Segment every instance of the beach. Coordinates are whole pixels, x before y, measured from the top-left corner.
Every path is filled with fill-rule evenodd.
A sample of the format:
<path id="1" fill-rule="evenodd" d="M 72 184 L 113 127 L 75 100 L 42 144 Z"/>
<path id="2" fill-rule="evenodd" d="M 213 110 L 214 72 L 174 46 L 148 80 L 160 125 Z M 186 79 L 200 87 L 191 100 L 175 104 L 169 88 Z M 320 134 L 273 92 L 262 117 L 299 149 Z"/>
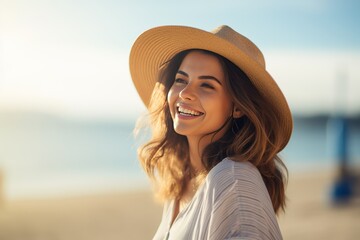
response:
<path id="1" fill-rule="evenodd" d="M 103 192 L 76 196 L 64 196 L 41 198 L 4 200 L 0 209 L 0 240 L 75 240 L 84 239 L 88 240 L 137 239 L 151 239 L 161 219 L 162 209 L 161 205 L 155 202 L 149 188 L 144 190 Z M 285 214 L 279 214 L 279 223 L 284 239 L 296 240 L 301 239 L 340 239 L 345 240 L 358 239 L 360 235 L 360 203 L 357 199 L 347 205 L 334 207 L 329 200 L 329 190 L 334 179 L 335 171 L 330 169 L 320 171 L 306 172 L 291 174 L 287 190 L 288 196 L 288 201 Z"/>
<path id="2" fill-rule="evenodd" d="M 330 240 L 352 240 L 359 239 L 360 235 L 360 202 L 358 198 L 355 198 L 346 205 L 333 205 L 330 200 L 330 191 L 338 172 L 334 169 L 326 169 L 322 171 L 316 170 L 312 172 L 295 173 L 290 177 L 287 192 L 288 198 L 286 212 L 279 216 L 279 222 L 283 235 L 284 239 L 297 240 L 317 239 Z"/>

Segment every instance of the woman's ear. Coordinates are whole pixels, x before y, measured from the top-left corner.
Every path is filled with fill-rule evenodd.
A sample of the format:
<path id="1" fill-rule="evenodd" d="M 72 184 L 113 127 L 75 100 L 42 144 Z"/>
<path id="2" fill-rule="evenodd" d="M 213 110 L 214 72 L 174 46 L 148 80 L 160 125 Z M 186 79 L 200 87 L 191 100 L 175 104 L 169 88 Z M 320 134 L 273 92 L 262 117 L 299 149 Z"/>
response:
<path id="1" fill-rule="evenodd" d="M 239 118 L 243 116 L 243 114 L 240 110 L 240 109 L 234 106 L 232 117 L 233 115 L 233 118 Z"/>

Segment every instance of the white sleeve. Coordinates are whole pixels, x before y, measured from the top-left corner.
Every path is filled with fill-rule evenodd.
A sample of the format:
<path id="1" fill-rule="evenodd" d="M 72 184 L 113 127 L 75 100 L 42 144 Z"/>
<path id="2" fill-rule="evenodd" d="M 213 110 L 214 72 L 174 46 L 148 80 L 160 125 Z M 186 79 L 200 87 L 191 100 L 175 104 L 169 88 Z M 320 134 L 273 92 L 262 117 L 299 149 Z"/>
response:
<path id="1" fill-rule="evenodd" d="M 282 239 L 281 233 L 279 229 L 276 217 L 266 188 L 260 174 L 254 166 L 240 166 L 240 171 L 235 164 L 235 172 L 230 185 L 228 177 L 225 184 L 221 184 L 221 179 L 215 186 L 214 193 L 213 208 L 211 212 L 211 216 L 208 228 L 208 239 L 257 239 L 261 240 L 266 239 Z M 222 185 L 227 187 L 222 189 Z"/>

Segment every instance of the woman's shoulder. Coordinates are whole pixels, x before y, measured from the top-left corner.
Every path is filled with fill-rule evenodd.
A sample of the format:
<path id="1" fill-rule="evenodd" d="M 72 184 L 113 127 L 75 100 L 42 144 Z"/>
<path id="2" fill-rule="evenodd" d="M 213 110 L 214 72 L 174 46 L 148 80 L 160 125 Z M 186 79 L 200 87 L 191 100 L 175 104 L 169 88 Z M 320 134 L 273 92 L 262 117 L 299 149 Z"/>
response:
<path id="1" fill-rule="evenodd" d="M 249 191 L 257 196 L 266 196 L 268 193 L 265 185 L 259 171 L 252 163 L 248 162 L 243 162 L 232 160 L 229 158 L 225 158 L 214 167 L 209 173 L 206 180 L 207 189 L 213 191 L 215 195 L 219 194 L 223 195 L 228 193 L 232 194 L 232 193 L 236 192 L 241 195 L 245 194 Z"/>
<path id="2" fill-rule="evenodd" d="M 213 217 L 212 227 L 221 233 L 225 232 L 233 236 L 253 236 L 254 239 L 281 239 L 281 234 L 278 227 L 272 203 L 265 185 L 258 169 L 251 162 L 240 162 L 226 158 L 216 165 L 209 173 L 207 181 L 207 204 L 204 206 L 211 206 L 211 213 Z M 221 226 L 227 226 L 222 229 Z"/>
<path id="3" fill-rule="evenodd" d="M 261 175 L 259 171 L 252 163 L 248 162 L 233 160 L 229 158 L 225 158 L 220 162 L 209 172 L 208 177 L 211 181 L 211 179 L 220 180 L 222 179 L 230 181 L 231 180 L 235 181 L 243 179 L 248 179 L 259 180 L 263 181 Z"/>

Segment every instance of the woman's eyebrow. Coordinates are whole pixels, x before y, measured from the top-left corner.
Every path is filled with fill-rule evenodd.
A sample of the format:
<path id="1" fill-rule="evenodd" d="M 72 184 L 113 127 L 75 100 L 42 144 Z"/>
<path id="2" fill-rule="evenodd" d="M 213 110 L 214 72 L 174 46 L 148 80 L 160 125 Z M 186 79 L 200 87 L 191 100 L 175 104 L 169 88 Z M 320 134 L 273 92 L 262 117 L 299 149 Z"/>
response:
<path id="1" fill-rule="evenodd" d="M 178 69 L 177 73 L 183 75 L 187 77 L 189 77 L 189 76 L 186 72 L 179 70 Z"/>
<path id="2" fill-rule="evenodd" d="M 217 82 L 218 84 L 222 85 L 222 84 L 216 77 L 209 75 L 203 75 L 205 76 L 201 76 L 197 77 L 200 79 L 204 79 L 213 80 Z M 179 70 L 178 69 L 177 73 L 183 75 L 187 77 L 189 77 L 189 76 L 186 72 Z"/>
<path id="3" fill-rule="evenodd" d="M 213 80 L 217 82 L 218 84 L 222 85 L 222 83 L 215 77 L 210 75 L 206 75 L 204 76 L 199 76 L 199 79 L 204 79 Z"/>

